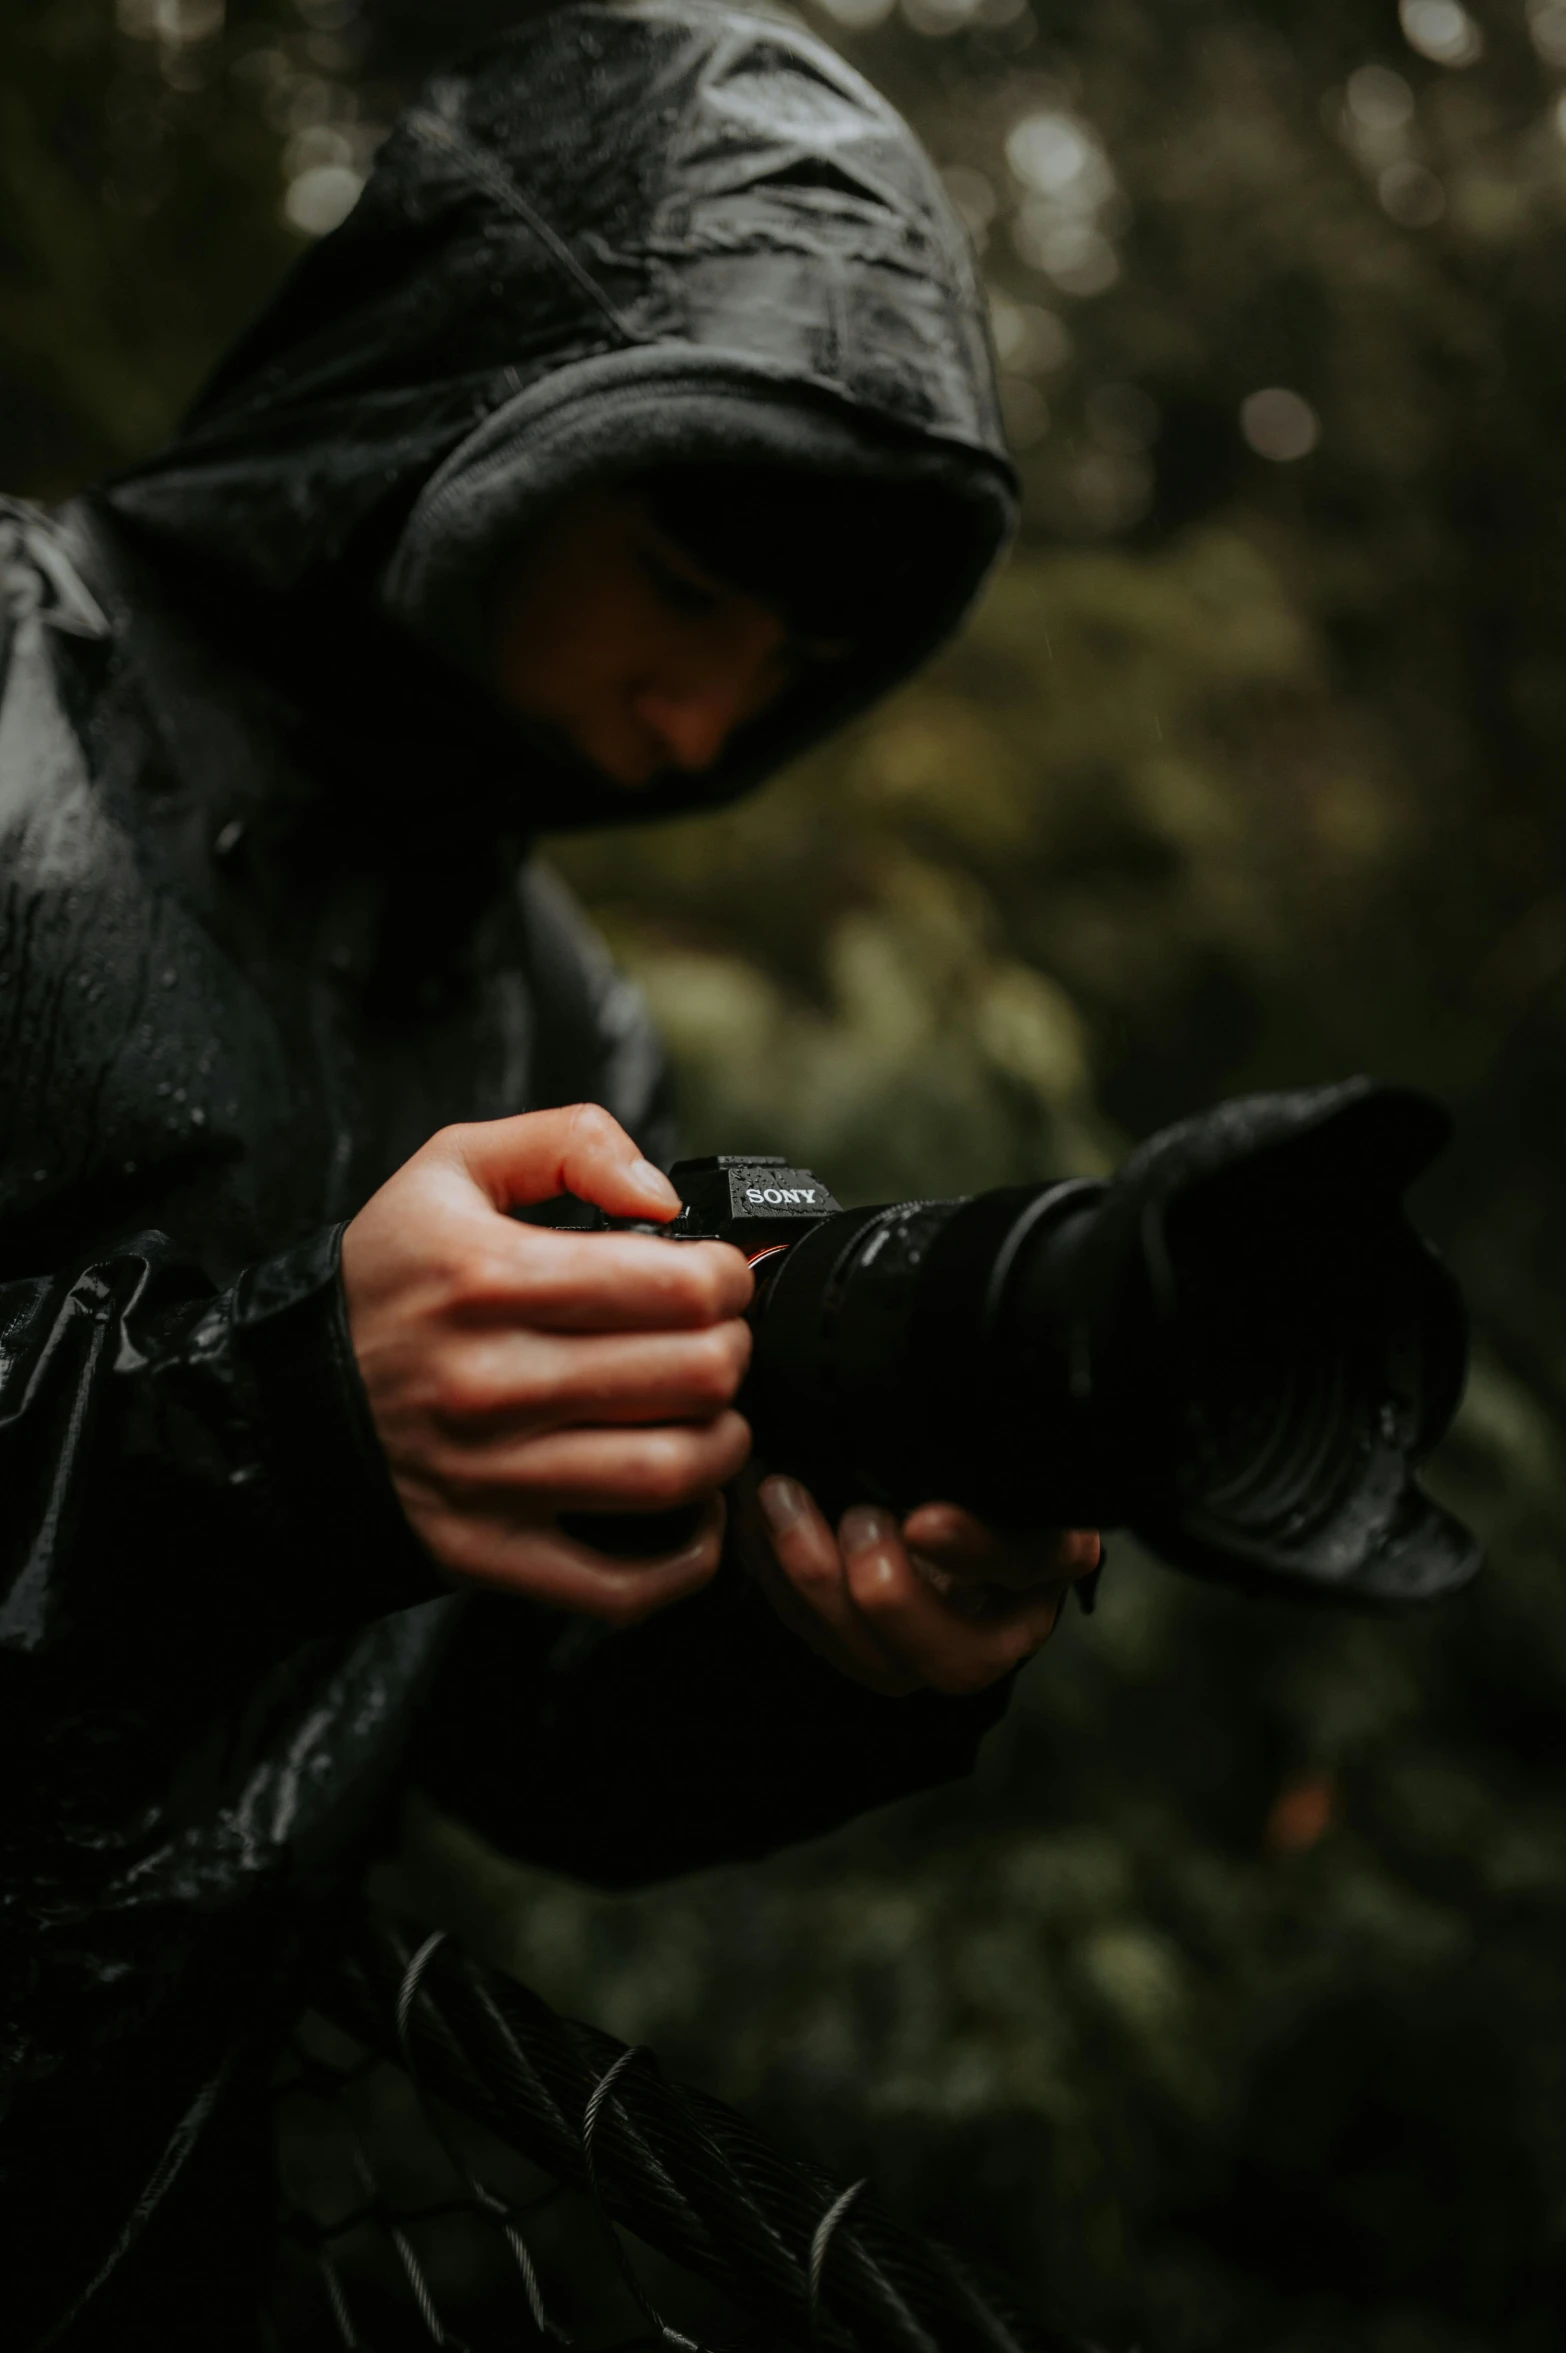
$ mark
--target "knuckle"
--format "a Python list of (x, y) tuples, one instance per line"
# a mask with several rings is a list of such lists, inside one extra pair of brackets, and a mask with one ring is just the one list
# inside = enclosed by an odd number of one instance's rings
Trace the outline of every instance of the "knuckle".
[(427, 1526), (420, 1532), (426, 1547), (441, 1566), (457, 1577), (471, 1579), (495, 1574), (491, 1532), (459, 1510), (441, 1514), (439, 1522)]
[(715, 1531), (681, 1563), (677, 1571), (648, 1572), (602, 1580), (591, 1613), (617, 1628), (627, 1628), (642, 1622), (707, 1583), (717, 1566), (722, 1541)]
[(715, 1271), (708, 1261), (708, 1253), (698, 1248), (685, 1250), (676, 1264), (677, 1287), (683, 1308), (693, 1320), (705, 1324), (718, 1323), (722, 1312)]
[(789, 1554), (784, 1561), (790, 1580), (806, 1600), (823, 1603), (836, 1596), (841, 1581), (838, 1562), (825, 1551), (813, 1548)]
[(693, 1402), (719, 1408), (726, 1406), (734, 1394), (742, 1374), (743, 1366), (723, 1331), (717, 1328), (696, 1338), (691, 1347), (689, 1388)]
[(699, 1464), (689, 1443), (672, 1432), (645, 1440), (640, 1451), (639, 1474), (636, 1483), (640, 1495), (654, 1506), (672, 1507), (689, 1501), (706, 1486), (705, 1466)]
[(719, 1325), (734, 1320), (742, 1294), (729, 1260), (733, 1254), (718, 1246), (709, 1246), (685, 1252), (686, 1296), (692, 1313), (705, 1323)]
[(752, 1302), (755, 1294), (755, 1280), (748, 1261), (736, 1247), (725, 1244), (719, 1246), (719, 1261), (727, 1314), (741, 1316)]
[(447, 1124), (435, 1131), (412, 1159), (462, 1159), (474, 1132), (472, 1123), (455, 1122)]
[(721, 1483), (737, 1475), (749, 1460), (752, 1449), (752, 1434), (748, 1421), (731, 1409), (724, 1412), (713, 1426), (710, 1441), (715, 1451), (715, 1458), (711, 1465), (714, 1483)]
[(492, 1254), (466, 1245), (432, 1250), (426, 1263), (428, 1284), (437, 1315), (447, 1320), (457, 1320), (493, 1299), (498, 1284)]
[(634, 1626), (653, 1614), (660, 1605), (662, 1597), (649, 1594), (645, 1581), (616, 1579), (601, 1581), (590, 1605), (590, 1615), (618, 1630)]
[(596, 1147), (617, 1138), (623, 1133), (617, 1121), (600, 1105), (583, 1102), (572, 1107), (568, 1115), (570, 1132), (574, 1142)]
[(560, 1424), (569, 1419), (569, 1398), (563, 1378), (549, 1373), (542, 1364), (528, 1366), (525, 1362), (510, 1369), (503, 1379), (495, 1375), (490, 1384), (492, 1416), (504, 1416), (521, 1435)]
[(473, 1366), (462, 1356), (447, 1356), (431, 1369), (428, 1388), (429, 1409), (436, 1420), (446, 1424), (461, 1423), (479, 1418), (487, 1402), (484, 1384), (476, 1377)]
[(454, 1384), (457, 1403), (456, 1418), (469, 1423), (483, 1423), (492, 1418), (503, 1403), (504, 1391), (491, 1373), (481, 1366), (469, 1365)]
[(517, 1294), (517, 1269), (502, 1252), (480, 1246), (464, 1251), (458, 1265), (457, 1278), (460, 1285), (460, 1304), (471, 1309), (488, 1309), (500, 1304), (514, 1302)]
[(865, 1617), (878, 1624), (889, 1624), (901, 1618), (904, 1597), (894, 1562), (882, 1554), (862, 1558), (853, 1564), (852, 1580), (855, 1603)]
[(504, 1365), (492, 1351), (470, 1347), (447, 1352), (430, 1376), (429, 1405), (435, 1420), (452, 1425), (487, 1423), (506, 1413), (533, 1414), (540, 1402), (538, 1377), (525, 1363)]
[(735, 1391), (736, 1377), (719, 1364), (709, 1363), (698, 1368), (690, 1386), (689, 1403), (693, 1409), (715, 1415), (726, 1409)]

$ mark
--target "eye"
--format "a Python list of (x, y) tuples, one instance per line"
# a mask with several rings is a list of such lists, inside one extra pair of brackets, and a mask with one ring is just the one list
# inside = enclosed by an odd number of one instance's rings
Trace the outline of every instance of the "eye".
[(659, 548), (644, 542), (638, 549), (639, 560), (645, 576), (658, 596), (671, 610), (688, 617), (706, 617), (717, 611), (722, 600), (721, 592), (701, 576), (667, 555)]

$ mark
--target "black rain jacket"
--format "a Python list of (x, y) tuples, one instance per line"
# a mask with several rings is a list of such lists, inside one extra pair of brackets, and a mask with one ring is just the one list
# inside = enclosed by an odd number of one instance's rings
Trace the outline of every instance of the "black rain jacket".
[(876, 1700), (821, 1667), (732, 1576), (633, 1632), (590, 1639), (521, 1601), (447, 1591), (399, 1513), (353, 1366), (336, 1267), (340, 1225), (440, 1125), (587, 1098), (607, 1104), (658, 1160), (671, 1152), (661, 1061), (636, 998), (529, 844), (540, 829), (625, 815), (624, 798), (534, 749), (486, 694), (477, 653), (489, 570), (532, 513), (572, 482), (659, 458), (733, 456), (897, 478), (928, 515), (928, 566), (846, 674), (802, 691), (661, 807), (726, 798), (908, 670), (959, 618), (1009, 526), (1011, 498), (972, 263), (927, 162), (882, 100), (790, 21), (668, 0), (549, 17), (437, 79), (393, 130), (355, 214), (307, 256), (160, 458), (57, 515), (0, 502), (0, 2336), (19, 2347), (246, 2344), (268, 2208), (266, 2072), (410, 1776), (514, 1854), (614, 1885), (758, 1853), (966, 1768), (999, 1701)]

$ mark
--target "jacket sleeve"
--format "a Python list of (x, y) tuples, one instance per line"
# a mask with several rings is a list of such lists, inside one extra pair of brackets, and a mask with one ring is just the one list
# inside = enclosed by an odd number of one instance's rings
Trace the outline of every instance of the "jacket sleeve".
[(608, 1887), (629, 1887), (724, 1862), (748, 1860), (837, 1826), (858, 1813), (970, 1772), (984, 1735), (1006, 1711), (1010, 1682), (965, 1700), (928, 1693), (885, 1699), (846, 1679), (786, 1630), (743, 1570), (730, 1560), (706, 1591), (628, 1631), (610, 1632), (574, 1620), (550, 1647), (540, 1614), (500, 1596), (475, 1600), (431, 1685), (409, 1760), (414, 1779), (435, 1802), (510, 1855)]
[(215, 1290), (156, 1233), (145, 1234), (74, 1272), (0, 1284), (0, 1667), (15, 1697), (18, 1675), (101, 1670), (122, 1693), (136, 1685), (139, 1664), (156, 1679), (237, 1653), (259, 1667), (310, 1640), (431, 1596), (443, 1588), (401, 1514), (368, 1415), (347, 1335), (334, 1229), (245, 1273), (228, 1291)]

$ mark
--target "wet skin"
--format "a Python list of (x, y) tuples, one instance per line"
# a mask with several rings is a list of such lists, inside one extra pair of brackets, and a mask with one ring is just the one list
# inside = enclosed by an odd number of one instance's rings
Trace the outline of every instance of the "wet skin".
[[(831, 1528), (800, 1484), (751, 1463), (749, 1430), (733, 1404), (749, 1360), (750, 1273), (740, 1253), (717, 1242), (671, 1250), (651, 1236), (577, 1236), (519, 1224), (506, 1211), (568, 1190), (614, 1214), (663, 1222), (678, 1212), (673, 1189), (604, 1110), (584, 1106), (443, 1130), (377, 1193), (343, 1236), (343, 1272), (353, 1344), (402, 1507), (426, 1548), (453, 1578), (506, 1588), (613, 1623), (629, 1623), (697, 1589), (714, 1573), (731, 1508), (742, 1555), (786, 1623), (846, 1674), (878, 1691), (976, 1693), (1005, 1674), (1048, 1639), (1069, 1583), (1098, 1564), (1099, 1538), (1086, 1530), (1006, 1539), (952, 1505), (933, 1501), (903, 1518), (860, 1506)], [(710, 577), (659, 532), (639, 499), (603, 488), (563, 504), (504, 583), (495, 605), (494, 680), (514, 710), (630, 792), (674, 769), (699, 771), (810, 662), (843, 650), (798, 641), (762, 600)], [(557, 1526), (561, 1512), (656, 1510), (700, 1504), (699, 1532), (680, 1552), (657, 1561), (616, 1561), (573, 1542)]]

